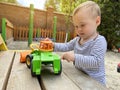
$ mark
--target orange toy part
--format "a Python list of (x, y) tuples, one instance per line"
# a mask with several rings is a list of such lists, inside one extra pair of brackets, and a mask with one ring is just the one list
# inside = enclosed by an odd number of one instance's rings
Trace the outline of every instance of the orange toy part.
[(26, 62), (26, 56), (30, 54), (32, 52), (30, 51), (23, 51), (25, 52), (21, 52), (20, 55), (20, 62), (22, 63)]
[(52, 41), (40, 41), (40, 44), (39, 49), (42, 51), (53, 51), (53, 46)]

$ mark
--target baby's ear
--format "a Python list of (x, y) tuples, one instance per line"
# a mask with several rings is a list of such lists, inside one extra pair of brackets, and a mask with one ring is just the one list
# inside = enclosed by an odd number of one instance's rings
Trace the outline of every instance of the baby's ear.
[(101, 17), (99, 16), (97, 16), (96, 21), (97, 26), (99, 26), (101, 22)]

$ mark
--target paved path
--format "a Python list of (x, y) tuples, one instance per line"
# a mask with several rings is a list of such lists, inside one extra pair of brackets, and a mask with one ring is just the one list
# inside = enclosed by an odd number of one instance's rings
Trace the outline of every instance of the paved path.
[[(13, 50), (26, 50), (30, 49), (28, 46), (28, 42), (24, 41), (13, 41), (15, 42), (11, 42), (11, 43), (7, 45), (8, 49)], [(32, 42), (38, 44), (40, 43), (38, 42)]]

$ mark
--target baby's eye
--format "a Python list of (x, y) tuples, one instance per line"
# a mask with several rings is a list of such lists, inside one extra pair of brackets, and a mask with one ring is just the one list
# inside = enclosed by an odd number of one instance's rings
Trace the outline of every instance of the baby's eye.
[(75, 26), (76, 29), (78, 29), (78, 26)]
[(81, 27), (84, 27), (85, 25), (86, 24), (82, 24)]

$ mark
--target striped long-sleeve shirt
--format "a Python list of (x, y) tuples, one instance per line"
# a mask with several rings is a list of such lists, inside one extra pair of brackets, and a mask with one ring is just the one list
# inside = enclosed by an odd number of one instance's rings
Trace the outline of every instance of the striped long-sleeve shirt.
[(54, 51), (60, 51), (64, 52), (73, 50), (74, 52), (75, 58), (74, 56), (75, 61), (74, 63), (75, 67), (81, 70), (82, 70), (90, 76), (95, 79), (101, 83), (105, 85), (106, 82), (105, 77), (105, 73), (104, 58), (106, 52), (107, 46), (107, 45), (106, 41), (104, 37), (100, 35), (98, 35), (98, 37), (94, 39), (89, 40), (82, 45), (79, 44), (80, 37), (77, 37), (70, 41), (71, 42), (65, 43), (55, 43), (54, 46)]

